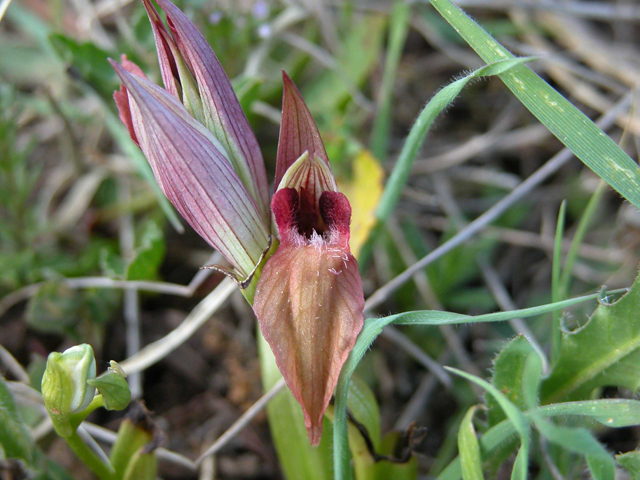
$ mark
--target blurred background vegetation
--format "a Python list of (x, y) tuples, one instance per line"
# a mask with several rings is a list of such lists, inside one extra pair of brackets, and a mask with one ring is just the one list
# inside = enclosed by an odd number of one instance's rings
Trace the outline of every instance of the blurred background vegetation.
[[(119, 360), (174, 329), (195, 305), (222, 280), (216, 274), (205, 278), (190, 297), (103, 287), (98, 278), (188, 284), (211, 255), (210, 248), (179, 219), (154, 184), (145, 161), (120, 123), (111, 96), (119, 84), (106, 58), (126, 54), (156, 81), (160, 79), (151, 29), (141, 2), (126, 0), (5, 0), (6, 12), (0, 24), (0, 344), (26, 368), (33, 386), (38, 388), (47, 353), (81, 342), (92, 343), (104, 371), (110, 358)], [(204, 33), (231, 79), (259, 140), (271, 176), (275, 165), (283, 68), (295, 80), (318, 123), (342, 188), (354, 197), (354, 223), (366, 232), (378, 194), (421, 107), (448, 81), (483, 64), (427, 2), (413, 2), (395, 67), (389, 57), (391, 1), (308, 1), (304, 2), (183, 0), (178, 3)], [(363, 268), (365, 295), (400, 273), (512, 190), (562, 147), (497, 79), (473, 82), (437, 122), (419, 156), (395, 214), (377, 237), (370, 260)], [(577, 160), (573, 160), (478, 236), (421, 271), (378, 310), (382, 313), (430, 308), (472, 314), (541, 304), (551, 301), (551, 266), (556, 220), (561, 201), (566, 200), (565, 252), (600, 180)], [(541, 55), (531, 66), (591, 118), (597, 118), (640, 81), (640, 8), (632, 3), (570, 0), (553, 4), (522, 1), (465, 0), (460, 3), (505, 46), (518, 55)], [(194, 457), (262, 394), (253, 315), (239, 294), (235, 296), (173, 354), (145, 371), (133, 393), (142, 397), (167, 435), (164, 447)], [(383, 430), (406, 427), (413, 421), (427, 428), (426, 440), (417, 448), (420, 473), (433, 477), (456, 455), (456, 428), (479, 394), (461, 379), (445, 391), (406, 350), (383, 337), (359, 366), (359, 374), (372, 387), (380, 403)], [(597, 194), (593, 214), (573, 268), (571, 294), (630, 285), (637, 271), (640, 221), (636, 211), (609, 188)], [(435, 359), (486, 377), (499, 349), (515, 332), (509, 324), (483, 324), (453, 329), (413, 328), (403, 330), (420, 349)], [(261, 414), (216, 457), (219, 478), (281, 478), (265, 419)], [(609, 134), (636, 160), (640, 122), (632, 116), (621, 116)], [(49, 434), (42, 438), (48, 454), (78, 478), (90, 478), (62, 443)], [(602, 440), (613, 451), (634, 450), (640, 438), (637, 427), (609, 432)], [(550, 342), (550, 317), (528, 323), (533, 335), (542, 345)], [(163, 478), (197, 478), (180, 466), (166, 461), (161, 470)], [(390, 133), (381, 146), (373, 123), (379, 108), (389, 108), (381, 129)], [(115, 430), (121, 415), (103, 413), (92, 420)], [(568, 329), (583, 324), (588, 317), (579, 311), (564, 319)], [(396, 72), (391, 87), (383, 81), (386, 63)], [(8, 367), (7, 378), (18, 375)]]

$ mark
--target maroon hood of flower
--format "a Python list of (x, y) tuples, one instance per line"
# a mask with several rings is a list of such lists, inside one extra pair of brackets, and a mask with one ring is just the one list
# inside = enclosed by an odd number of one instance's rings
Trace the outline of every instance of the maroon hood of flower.
[[(310, 442), (315, 446), (320, 442), (323, 416), (332, 396), (341, 369), (355, 343), (363, 324), (364, 297), (357, 263), (349, 248), (351, 208), (346, 197), (337, 191), (327, 160), (317, 155), (312, 157), (309, 150), (299, 151), (320, 138), (306, 138), (306, 132), (317, 133), (317, 129), (297, 90), (292, 91), (285, 81), (283, 112), (293, 115), (288, 122), (289, 133), (279, 140), (290, 146), (285, 149), (290, 168), (283, 174), (279, 189), (274, 196), (271, 205), (281, 240), (279, 248), (266, 264), (257, 285), (254, 306), (262, 333), (273, 351), (278, 367), (294, 396), (302, 407)], [(279, 147), (278, 162), (283, 160)], [(300, 158), (291, 162), (290, 158), (296, 155)], [(295, 108), (288, 102), (295, 100)]]

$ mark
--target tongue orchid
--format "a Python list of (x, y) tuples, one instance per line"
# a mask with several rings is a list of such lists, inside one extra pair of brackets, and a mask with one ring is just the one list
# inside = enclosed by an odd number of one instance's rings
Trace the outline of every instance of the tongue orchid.
[[(319, 443), (322, 431), (322, 417), (329, 403), (341, 369), (363, 325), (364, 298), (357, 263), (349, 248), (351, 207), (346, 197), (338, 191), (324, 146), (313, 118), (292, 81), (284, 74), (283, 110), (276, 169), (276, 189), (269, 212), (268, 182), (259, 146), (226, 75), (214, 53), (189, 19), (168, 0), (157, 0), (167, 17), (166, 27), (149, 0), (143, 0), (153, 27), (164, 88), (150, 82), (139, 67), (123, 57), (121, 63), (111, 62), (122, 82), (121, 90), (113, 94), (122, 120), (148, 160), (160, 188), (188, 223), (214, 248), (221, 252), (234, 271), (225, 271), (238, 281), (246, 297), (253, 305), (261, 331), (271, 348), (284, 379), (302, 408), (310, 441), (314, 446)], [(272, 213), (281, 243), (271, 241)]]

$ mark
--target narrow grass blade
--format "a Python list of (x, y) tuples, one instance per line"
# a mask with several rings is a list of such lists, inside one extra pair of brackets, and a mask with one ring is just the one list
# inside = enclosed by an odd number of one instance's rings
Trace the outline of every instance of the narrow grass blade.
[(458, 447), (461, 463), (463, 480), (483, 480), (482, 463), (479, 445), (475, 430), (473, 424), (473, 419), (477, 406), (473, 406), (467, 412), (462, 421), (458, 434)]
[(363, 247), (359, 261), (361, 265), (366, 264), (371, 253), (373, 243), (381, 227), (394, 209), (410, 174), (412, 166), (429, 130), (435, 119), (446, 107), (452, 103), (463, 88), (473, 79), (502, 74), (507, 71), (533, 59), (532, 57), (515, 58), (505, 59), (484, 66), (442, 88), (428, 103), (422, 111), (413, 126), (404, 144), (399, 157), (388, 180), (383, 194), (375, 214), (376, 224), (368, 241)]
[(572, 271), (578, 256), (578, 252), (587, 231), (591, 223), (599, 205), (603, 195), (606, 190), (606, 184), (602, 181), (592, 195), (582, 215), (572, 241), (562, 270), (562, 274), (559, 283), (560, 296), (557, 300), (565, 299), (569, 291)]
[[(562, 245), (564, 233), (566, 214), (566, 199), (561, 204), (558, 216), (555, 235), (555, 240), (553, 256), (552, 271), (552, 283), (551, 287), (552, 301), (555, 302), (562, 300), (560, 285), (560, 281), (562, 269)], [(551, 347), (551, 362), (553, 363), (558, 356), (560, 351), (561, 339), (561, 333), (560, 324), (561, 312), (555, 311), (552, 316)]]
[(389, 38), (384, 71), (378, 106), (372, 130), (371, 149), (375, 158), (384, 163), (387, 155), (388, 144), (392, 113), (393, 92), (396, 73), (408, 31), (411, 8), (409, 4), (403, 0), (396, 0), (391, 14)]
[[(587, 166), (635, 206), (640, 208), (640, 168), (621, 148), (585, 115), (530, 69), (523, 65), (519, 65), (499, 75), (504, 83), (533, 115), (542, 123)], [(514, 57), (510, 53), (460, 9), (448, 0), (429, 0), (438, 11), (477, 53), (487, 63)]]

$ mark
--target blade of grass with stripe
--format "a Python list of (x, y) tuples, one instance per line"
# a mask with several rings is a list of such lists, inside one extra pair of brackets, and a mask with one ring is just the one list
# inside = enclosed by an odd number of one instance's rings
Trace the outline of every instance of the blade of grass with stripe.
[[(498, 76), (533, 115), (543, 124), (586, 165), (636, 207), (640, 209), (640, 168), (621, 148), (585, 115), (553, 88), (526, 66), (520, 65)], [(435, 8), (456, 31), (477, 53), (487, 63), (515, 57), (503, 47), (459, 8), (448, 0), (429, 0)]]
[[(518, 310), (473, 316), (441, 311), (419, 311), (403, 313), (380, 318), (371, 318), (367, 319), (356, 343), (342, 369), (335, 393), (334, 412), (335, 416), (333, 438), (334, 472), (336, 480), (347, 480), (352, 478), (350, 463), (350, 456), (347, 439), (346, 403), (350, 379), (359, 362), (385, 326), (390, 324), (405, 325), (437, 325), (504, 321), (516, 318), (525, 318), (548, 313), (587, 301), (599, 298), (603, 293), (597, 293), (555, 303)], [(627, 291), (627, 288), (608, 292), (609, 295)]]
[(359, 259), (361, 267), (366, 265), (372, 251), (373, 244), (382, 226), (393, 210), (409, 177), (412, 166), (429, 130), (435, 119), (442, 111), (452, 103), (464, 87), (473, 79), (503, 74), (511, 69), (534, 59), (534, 57), (516, 57), (507, 59), (502, 59), (479, 68), (446, 86), (436, 93), (424, 108), (413, 125), (385, 187), (384, 193), (376, 210), (375, 215), (376, 226), (372, 229), (369, 239), (363, 247)]

